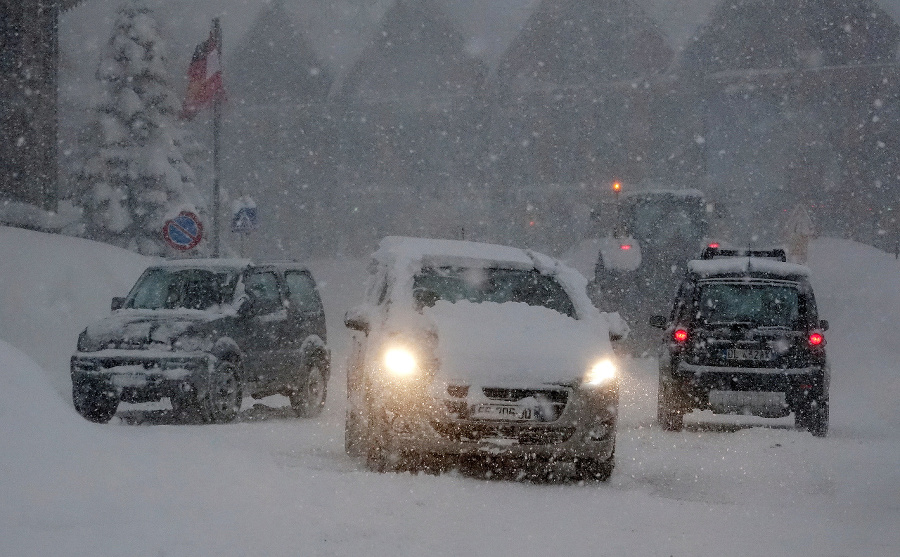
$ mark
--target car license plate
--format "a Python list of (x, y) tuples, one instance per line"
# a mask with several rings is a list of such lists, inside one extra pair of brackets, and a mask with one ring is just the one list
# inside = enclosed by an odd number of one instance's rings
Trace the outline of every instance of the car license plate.
[(533, 421), (537, 420), (537, 413), (532, 407), (522, 406), (511, 404), (492, 404), (485, 403), (475, 405), (472, 409), (470, 416), (475, 419), (513, 421)]
[(746, 349), (734, 348), (734, 349), (725, 349), (725, 359), (730, 360), (745, 360), (768, 361), (773, 359), (773, 351), (768, 349)]

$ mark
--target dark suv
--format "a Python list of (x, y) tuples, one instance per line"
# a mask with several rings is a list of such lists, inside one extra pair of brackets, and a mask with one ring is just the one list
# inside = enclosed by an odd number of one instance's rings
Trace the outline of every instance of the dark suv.
[(697, 409), (709, 409), (716, 413), (741, 413), (773, 418), (794, 413), (796, 426), (821, 437), (827, 434), (829, 407), (829, 373), (823, 333), (828, 327), (827, 321), (819, 320), (808, 268), (785, 262), (784, 250), (724, 250), (707, 248), (700, 259), (689, 262), (686, 276), (680, 285), (669, 317), (655, 316), (650, 320), (651, 325), (665, 330), (659, 362), (658, 422), (667, 430), (682, 430), (684, 413)]
[(244, 393), (258, 399), (275, 394), (286, 395), (297, 414), (304, 417), (316, 416), (324, 406), (330, 363), (323, 306), (314, 280), (308, 269), (291, 261), (257, 265), (242, 259), (193, 259), (169, 261), (148, 267), (125, 298), (112, 298), (112, 315), (86, 328), (78, 337), (77, 352), (70, 358), (74, 408), (88, 420), (104, 423), (112, 418), (121, 400), (129, 403), (156, 401), (168, 396), (175, 414), (193, 411), (209, 422), (230, 422), (240, 409)]

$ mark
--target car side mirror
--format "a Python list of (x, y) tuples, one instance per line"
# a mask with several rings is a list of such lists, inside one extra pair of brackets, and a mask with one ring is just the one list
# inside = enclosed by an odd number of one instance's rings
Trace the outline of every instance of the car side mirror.
[(344, 322), (345, 326), (349, 329), (356, 330), (368, 334), (370, 327), (370, 321), (368, 315), (363, 311), (357, 308), (352, 309), (347, 311), (345, 315)]
[(829, 324), (828, 320), (820, 320), (819, 323), (819, 328), (823, 330), (823, 331), (827, 331), (829, 328)]
[(655, 328), (665, 329), (667, 325), (667, 321), (665, 317), (660, 315), (655, 315), (650, 317), (649, 321), (649, 325)]
[(113, 297), (111, 303), (111, 310), (114, 311), (123, 308), (125, 304), (126, 298), (124, 297)]

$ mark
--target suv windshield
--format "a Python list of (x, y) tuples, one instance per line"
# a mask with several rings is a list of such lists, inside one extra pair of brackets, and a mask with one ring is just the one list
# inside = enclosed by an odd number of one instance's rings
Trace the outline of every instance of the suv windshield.
[(218, 305), (231, 298), (237, 281), (237, 273), (233, 271), (215, 271), (204, 269), (185, 269), (173, 270), (156, 268), (148, 270), (141, 278), (135, 286), (126, 303), (125, 307), (136, 309), (184, 309), (205, 310)]
[(700, 287), (698, 315), (701, 321), (708, 324), (715, 323), (748, 323), (758, 326), (783, 327), (790, 328), (796, 326), (799, 316), (800, 297), (797, 287), (786, 285), (748, 283), (707, 283)]
[(560, 284), (552, 277), (540, 274), (537, 270), (479, 269), (453, 267), (424, 268), (414, 279), (414, 294), (418, 308), (433, 306), (438, 299), (453, 302), (464, 300), (476, 303), (487, 302), (505, 303), (510, 302), (519, 302), (534, 306), (543, 306), (574, 318), (575, 312), (573, 303)]
[(700, 238), (704, 235), (702, 220), (703, 215), (696, 205), (696, 201), (674, 200), (667, 198), (655, 200), (636, 198), (629, 203), (624, 209), (626, 215), (628, 232), (636, 238), (647, 241), (652, 240), (663, 243), (672, 239), (692, 240)]

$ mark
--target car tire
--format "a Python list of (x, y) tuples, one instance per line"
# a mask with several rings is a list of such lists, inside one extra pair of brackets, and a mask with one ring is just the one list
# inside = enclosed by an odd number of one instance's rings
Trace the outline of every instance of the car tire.
[(299, 417), (312, 418), (320, 415), (325, 405), (327, 394), (327, 379), (321, 363), (315, 362), (310, 365), (299, 389), (292, 391), (289, 397), (292, 408)]
[(819, 437), (823, 437), (827, 436), (829, 417), (829, 404), (828, 400), (819, 400), (801, 404), (795, 411), (795, 428), (809, 431), (814, 436)]
[(385, 419), (374, 409), (370, 406), (367, 413), (367, 421), (364, 439), (364, 455), (366, 468), (373, 472), (383, 473), (391, 471), (395, 460), (392, 456), (390, 431)]
[(662, 428), (667, 431), (680, 432), (683, 428), (683, 411), (677, 406), (674, 385), (670, 382), (664, 381), (661, 377), (659, 386), (658, 397), (657, 421)]
[(96, 423), (108, 423), (115, 414), (119, 404), (119, 399), (117, 395), (94, 384), (73, 382), (73, 404), (77, 412), (89, 421)]
[(240, 409), (243, 397), (238, 364), (225, 360), (220, 360), (213, 373), (209, 374), (208, 381), (200, 405), (204, 420), (211, 423), (225, 423), (233, 421)]

